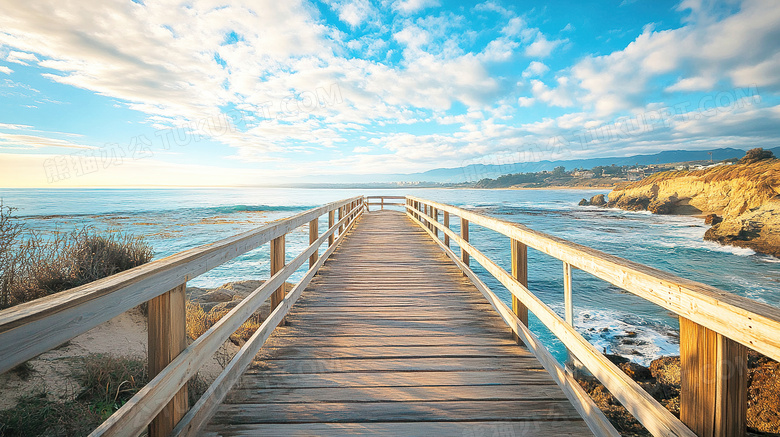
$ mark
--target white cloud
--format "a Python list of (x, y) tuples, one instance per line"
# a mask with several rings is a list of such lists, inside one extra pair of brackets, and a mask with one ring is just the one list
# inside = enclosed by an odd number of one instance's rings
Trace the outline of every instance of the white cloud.
[(529, 56), (543, 58), (549, 56), (553, 50), (565, 42), (567, 40), (548, 40), (545, 35), (539, 32), (536, 37), (533, 43), (526, 47), (525, 53)]
[(650, 25), (626, 48), (607, 55), (587, 57), (563, 73), (571, 78), (570, 83), (580, 88), (578, 101), (601, 114), (610, 114), (644, 105), (647, 95), (657, 90), (654, 78), (675, 72), (684, 73), (675, 83), (664, 89), (669, 92), (709, 91), (721, 83), (744, 87), (756, 84), (770, 90), (780, 90), (780, 29), (777, 25), (780, 20), (780, 4), (773, 0), (744, 0), (738, 13), (722, 17), (722, 8), (712, 2), (686, 1), (680, 4), (680, 10), (690, 10), (691, 14), (686, 25), (676, 29), (656, 31)]
[(535, 99), (531, 97), (522, 97), (522, 96), (518, 98), (518, 105), (521, 107), (528, 107), (532, 106), (535, 102)]
[(339, 13), (339, 19), (353, 27), (357, 27), (361, 25), (370, 17), (375, 14), (374, 9), (368, 0), (353, 0), (349, 1), (334, 2), (330, 5)]
[(526, 78), (531, 77), (544, 75), (545, 73), (549, 71), (549, 67), (543, 63), (538, 61), (532, 61), (523, 73), (522, 72), (522, 77)]
[(557, 78), (558, 86), (552, 89), (539, 80), (532, 80), (532, 93), (537, 100), (547, 103), (552, 106), (565, 107), (571, 107), (574, 103), (572, 96), (567, 88), (568, 83), (568, 79), (564, 77)]
[(10, 74), (14, 71), (9, 68), (10, 67), (4, 66), (0, 66), (0, 72), (11, 75)]
[(95, 149), (97, 147), (74, 143), (70, 141), (40, 136), (23, 134), (12, 134), (0, 132), (0, 149), (4, 146), (11, 146), (36, 149), (50, 147), (73, 149)]
[(353, 149), (353, 153), (367, 153), (373, 151), (371, 150), (375, 150), (371, 147), (367, 146), (358, 146)]
[(717, 81), (714, 77), (704, 77), (701, 76), (697, 77), (690, 77), (681, 79), (674, 84), (666, 88), (665, 91), (670, 92), (675, 92), (679, 91), (683, 92), (696, 91), (707, 91), (713, 89)]
[(23, 52), (17, 51), (10, 51), (6, 59), (7, 61), (16, 63), (27, 66), (31, 65), (27, 62), (37, 62), (38, 58), (34, 54), (30, 53)]
[(440, 4), (438, 0), (396, 0), (392, 5), (392, 9), (406, 15), (412, 14), (426, 8), (438, 6)]

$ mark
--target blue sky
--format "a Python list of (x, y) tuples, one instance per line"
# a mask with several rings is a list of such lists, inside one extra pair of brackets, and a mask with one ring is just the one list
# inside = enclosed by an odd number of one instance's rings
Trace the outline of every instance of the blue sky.
[(672, 1), (650, 0), (466, 2), (420, 0), (230, 1), (5, 1), (0, 8), (0, 186), (157, 186), (232, 185), (346, 181), (357, 175), (418, 172), (440, 167), (628, 155), (678, 149), (776, 147), (780, 122), (780, 3), (775, 0)]

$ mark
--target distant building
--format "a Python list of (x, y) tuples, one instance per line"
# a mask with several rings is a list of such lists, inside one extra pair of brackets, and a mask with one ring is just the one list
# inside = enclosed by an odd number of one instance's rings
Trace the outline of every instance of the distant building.
[(629, 169), (627, 172), (627, 179), (630, 181), (637, 181), (641, 180), (645, 178), (645, 170), (643, 169)]
[(595, 173), (594, 172), (589, 170), (584, 170), (586, 171), (574, 171), (573, 174), (574, 177), (586, 179), (590, 179), (595, 177)]

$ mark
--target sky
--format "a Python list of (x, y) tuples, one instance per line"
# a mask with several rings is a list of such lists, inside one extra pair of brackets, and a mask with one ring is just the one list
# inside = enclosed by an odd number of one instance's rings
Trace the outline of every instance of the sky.
[(224, 186), (346, 181), (377, 174), (410, 173), (468, 165), (635, 155), (685, 149), (776, 147), (780, 124), (780, 3), (776, 0), (643, 0), (470, 2), (433, 0), (216, 1), (4, 0), (0, 5), (0, 187), (53, 187)]

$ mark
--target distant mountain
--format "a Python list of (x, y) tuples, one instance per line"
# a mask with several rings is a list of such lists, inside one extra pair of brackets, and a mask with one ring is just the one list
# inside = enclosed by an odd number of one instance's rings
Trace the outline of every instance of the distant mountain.
[[(475, 182), (484, 178), (495, 178), (504, 174), (529, 173), (544, 171), (550, 171), (559, 166), (564, 166), (568, 171), (577, 168), (589, 169), (597, 166), (624, 165), (639, 165), (664, 164), (689, 161), (702, 161), (711, 159), (708, 152), (712, 152), (712, 159), (716, 161), (745, 156), (745, 150), (730, 148), (711, 149), (713, 150), (690, 151), (684, 150), (666, 151), (650, 155), (637, 155), (626, 157), (593, 158), (587, 159), (531, 162), (500, 165), (492, 165), (476, 164), (463, 167), (451, 168), (439, 168), (420, 173), (402, 174), (354, 175), (344, 182), (354, 183), (423, 182), (452, 183)], [(780, 147), (770, 149), (776, 156), (780, 157)]]

